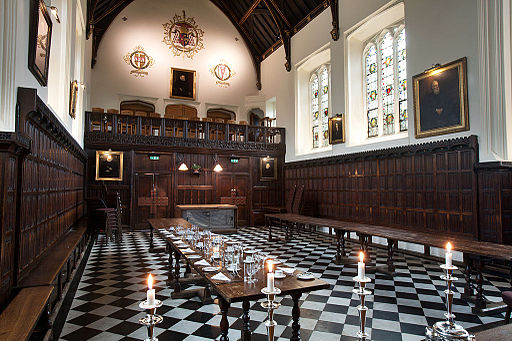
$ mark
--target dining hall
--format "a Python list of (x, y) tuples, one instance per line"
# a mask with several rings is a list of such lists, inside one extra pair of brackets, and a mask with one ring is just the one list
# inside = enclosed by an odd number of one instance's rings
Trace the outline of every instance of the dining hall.
[(79, 0), (0, 0), (0, 340), (63, 341), (267, 340), (382, 341), (512, 340), (512, 69), (512, 0)]

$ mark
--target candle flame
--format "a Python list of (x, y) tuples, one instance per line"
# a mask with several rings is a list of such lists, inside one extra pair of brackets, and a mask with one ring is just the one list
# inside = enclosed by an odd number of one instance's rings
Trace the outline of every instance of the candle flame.
[(360, 261), (360, 262), (364, 262), (364, 252), (361, 251), (359, 255)]
[(149, 290), (151, 290), (153, 285), (153, 278), (151, 274), (149, 274), (148, 279), (148, 286)]
[(449, 241), (446, 245), (446, 248), (448, 252), (450, 252), (452, 248), (452, 246), (450, 242)]

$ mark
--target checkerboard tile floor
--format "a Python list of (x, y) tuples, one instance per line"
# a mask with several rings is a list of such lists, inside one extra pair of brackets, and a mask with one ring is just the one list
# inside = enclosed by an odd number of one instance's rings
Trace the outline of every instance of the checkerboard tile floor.
[[(60, 340), (143, 340), (146, 336), (146, 329), (137, 323), (144, 314), (137, 305), (145, 296), (147, 274), (152, 273), (156, 278), (157, 299), (163, 300), (163, 306), (157, 310), (165, 319), (155, 330), (159, 340), (210, 340), (219, 338), (220, 311), (217, 303), (202, 305), (198, 298), (188, 299), (170, 299), (171, 289), (166, 287), (167, 271), (167, 255), (163, 253), (149, 253), (149, 232), (139, 232), (125, 236), (123, 243), (105, 245), (101, 240), (93, 247), (60, 336)], [(353, 276), (357, 273), (356, 265), (334, 265), (335, 245), (331, 239), (319, 234), (295, 235), (292, 242), (267, 242), (267, 230), (260, 228), (241, 228), (239, 235), (232, 235), (248, 245), (263, 249), (300, 270), (313, 272), (331, 285), (330, 289), (312, 292), (301, 297), (301, 336), (303, 340), (354, 340), (359, 325), (357, 306), (359, 302), (358, 297), (350, 291), (354, 288)], [(444, 318), (444, 282), (438, 277), (442, 274), (437, 263), (396, 252), (395, 259), (397, 276), (392, 277), (378, 273), (369, 274), (372, 280), (368, 287), (373, 293), (367, 298), (369, 310), (367, 322), (368, 331), (372, 340), (422, 340), (426, 326)], [(481, 317), (472, 314), (470, 305), (459, 298), (464, 285), (462, 273), (458, 273), (459, 281), (455, 283), (456, 291), (453, 310), (459, 323), (467, 328), (478, 325), (503, 320), (503, 314)], [(291, 317), (292, 301), (290, 297), (281, 297), (281, 307), (276, 311), (275, 319), (278, 323), (276, 334), (280, 340), (289, 340), (291, 336)], [(254, 340), (266, 340), (266, 330), (263, 324), (266, 314), (257, 302), (252, 302), (250, 314)], [(506, 280), (487, 274), (484, 285), (485, 295), (491, 300), (499, 300), (501, 290), (511, 289)], [(231, 305), (229, 313), (230, 339), (235, 341), (240, 337), (242, 308), (240, 303)], [(386, 250), (375, 248), (370, 250), (375, 264), (386, 264)], [(155, 247), (165, 247), (165, 242), (156, 236)], [(357, 245), (350, 243), (352, 256), (356, 259)]]

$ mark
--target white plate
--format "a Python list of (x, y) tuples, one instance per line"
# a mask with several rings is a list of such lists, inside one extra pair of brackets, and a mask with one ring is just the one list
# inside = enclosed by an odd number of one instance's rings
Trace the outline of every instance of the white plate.
[(281, 275), (279, 275), (275, 273), (274, 275), (275, 279), (282, 279), (286, 277), (286, 274), (284, 273)]
[(278, 267), (278, 269), (283, 271), (284, 273), (292, 275), (290, 274), (293, 274), (295, 272), (295, 268), (288, 268), (282, 267)]
[(204, 267), (202, 270), (205, 272), (214, 272), (218, 270), (220, 268), (216, 267)]
[(313, 274), (309, 273), (302, 273), (298, 275), (297, 274), (297, 278), (301, 280), (310, 280), (315, 279), (315, 276)]

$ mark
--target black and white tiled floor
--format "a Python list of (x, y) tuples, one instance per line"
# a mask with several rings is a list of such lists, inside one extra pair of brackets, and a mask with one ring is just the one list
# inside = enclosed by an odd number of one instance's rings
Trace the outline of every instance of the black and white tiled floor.
[[(152, 273), (156, 278), (157, 297), (165, 304), (157, 310), (165, 319), (155, 330), (159, 340), (209, 340), (219, 338), (220, 309), (216, 303), (203, 305), (196, 299), (170, 299), (171, 289), (166, 287), (167, 271), (167, 255), (163, 253), (149, 253), (149, 233), (138, 232), (126, 236), (121, 244), (110, 243), (106, 246), (100, 239), (92, 250), (60, 336), (60, 340), (142, 340), (146, 338), (146, 329), (137, 323), (144, 314), (137, 305), (145, 298), (147, 273)], [(266, 230), (259, 228), (243, 228), (238, 235), (232, 235), (248, 245), (252, 245), (271, 253), (300, 270), (313, 272), (332, 285), (329, 289), (305, 294), (301, 299), (301, 335), (303, 340), (355, 340), (355, 335), (358, 330), (358, 297), (350, 292), (354, 287), (353, 277), (357, 271), (355, 265), (334, 265), (335, 246), (330, 239), (318, 234), (297, 236), (289, 243), (278, 242), (268, 243)], [(378, 273), (369, 275), (373, 280), (368, 287), (373, 293), (368, 299), (369, 312), (367, 326), (372, 340), (422, 340), (426, 326), (442, 319), (445, 307), (443, 302), (445, 283), (439, 278), (441, 272), (437, 263), (397, 252), (395, 259), (397, 276), (391, 277)], [(468, 328), (474, 326), (503, 320), (503, 315), (480, 317), (472, 314), (470, 306), (456, 293), (453, 310), (459, 323)], [(276, 311), (275, 319), (278, 323), (276, 334), (280, 340), (290, 340), (292, 299), (284, 296), (281, 300), (282, 306)], [(263, 322), (267, 315), (257, 302), (252, 302), (250, 314), (254, 340), (266, 340), (266, 330)], [(485, 279), (485, 294), (490, 299), (498, 300), (501, 290), (509, 289), (510, 285), (504, 279), (488, 275)], [(230, 309), (230, 340), (236, 340), (240, 337), (242, 304), (233, 304)], [(379, 264), (385, 264), (387, 254), (381, 249), (371, 249)], [(463, 275), (458, 273), (459, 281), (454, 284), (459, 293), (463, 291)], [(163, 240), (155, 238), (155, 247), (166, 245)], [(352, 254), (355, 260), (357, 246), (353, 245)]]

